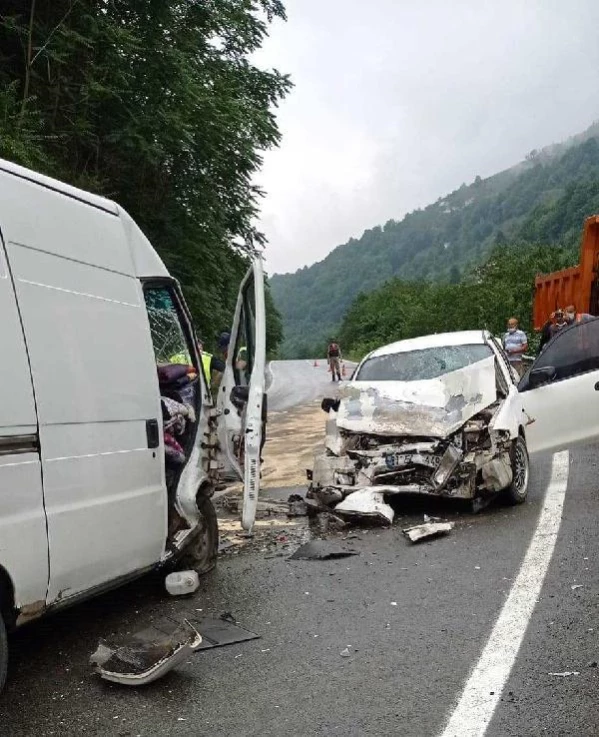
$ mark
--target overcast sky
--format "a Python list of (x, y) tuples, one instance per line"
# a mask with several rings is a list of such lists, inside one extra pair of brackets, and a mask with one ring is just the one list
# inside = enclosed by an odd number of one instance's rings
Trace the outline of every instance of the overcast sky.
[(304, 0), (285, 0), (289, 21), (272, 25), (270, 37), (257, 58), (258, 64), (290, 73), (296, 86), (278, 111), (283, 145), (266, 155), (264, 168), (258, 180), (268, 193), (263, 203), (262, 227), (268, 236), (267, 267), (270, 273), (288, 272), (323, 259), (332, 249), (369, 228), (428, 204), (478, 175), (486, 177), (519, 161), (531, 150), (580, 132), (599, 116), (599, 4), (598, 0)]

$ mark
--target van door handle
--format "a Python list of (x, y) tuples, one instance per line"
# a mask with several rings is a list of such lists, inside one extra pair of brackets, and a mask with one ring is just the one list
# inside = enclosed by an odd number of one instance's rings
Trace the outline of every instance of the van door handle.
[(154, 449), (159, 447), (159, 427), (158, 420), (154, 419), (149, 419), (151, 420), (146, 420), (146, 429), (147, 445), (149, 449)]

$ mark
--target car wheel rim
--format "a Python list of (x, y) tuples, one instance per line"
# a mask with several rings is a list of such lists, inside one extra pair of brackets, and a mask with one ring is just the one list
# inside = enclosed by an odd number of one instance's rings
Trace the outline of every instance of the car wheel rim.
[(514, 472), (513, 485), (516, 491), (520, 494), (525, 493), (528, 482), (528, 464), (525, 450), (519, 442), (515, 447), (514, 462)]

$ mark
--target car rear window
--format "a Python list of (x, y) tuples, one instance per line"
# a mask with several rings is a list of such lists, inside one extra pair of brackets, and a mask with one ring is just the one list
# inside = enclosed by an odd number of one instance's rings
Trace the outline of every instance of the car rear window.
[(359, 369), (353, 380), (360, 381), (399, 381), (403, 382), (429, 380), (460, 369), (494, 355), (491, 348), (485, 344), (460, 345), (430, 348), (399, 353), (395, 353), (368, 359)]

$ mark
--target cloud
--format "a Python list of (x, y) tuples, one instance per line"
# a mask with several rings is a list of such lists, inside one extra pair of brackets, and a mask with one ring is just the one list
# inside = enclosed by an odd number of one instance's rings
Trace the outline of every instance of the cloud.
[(371, 227), (425, 205), (478, 175), (488, 176), (521, 160), (529, 150), (563, 139), (586, 128), (599, 114), (599, 48), (593, 35), (599, 19), (599, 4), (592, 0), (571, 0), (567, 5), (559, 0), (422, 0), (287, 0), (288, 23), (276, 23), (256, 62), (290, 73), (296, 86), (279, 110), (279, 122), (284, 138), (280, 149), (268, 152), (258, 181), (267, 191), (261, 223), (269, 239), (266, 262), (270, 272), (286, 272), (321, 259), (337, 245)]

